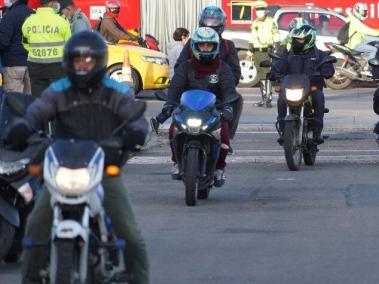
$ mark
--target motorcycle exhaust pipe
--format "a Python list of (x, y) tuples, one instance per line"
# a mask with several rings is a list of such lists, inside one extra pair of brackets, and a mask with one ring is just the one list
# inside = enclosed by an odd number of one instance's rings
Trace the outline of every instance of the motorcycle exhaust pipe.
[(339, 71), (341, 75), (348, 77), (348, 78), (353, 80), (357, 80), (359, 77), (358, 73), (352, 70), (347, 69), (345, 68), (341, 68)]

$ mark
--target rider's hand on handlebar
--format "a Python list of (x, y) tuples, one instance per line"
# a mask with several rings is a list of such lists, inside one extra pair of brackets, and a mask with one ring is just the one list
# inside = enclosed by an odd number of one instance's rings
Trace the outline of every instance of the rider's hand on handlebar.
[(224, 107), (221, 113), (222, 116), (224, 120), (228, 121), (232, 121), (233, 117), (233, 110), (232, 106), (228, 105)]

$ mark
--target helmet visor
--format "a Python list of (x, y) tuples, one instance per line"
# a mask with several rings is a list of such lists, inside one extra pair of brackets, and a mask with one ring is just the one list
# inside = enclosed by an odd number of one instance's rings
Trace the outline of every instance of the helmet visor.
[(75, 56), (72, 61), (73, 69), (77, 75), (85, 75), (87, 74), (94, 69), (97, 63), (97, 59), (91, 56)]
[(222, 19), (219, 17), (209, 17), (205, 18), (203, 22), (204, 24), (204, 26), (210, 27), (214, 28), (212, 27), (219, 27), (223, 25)]

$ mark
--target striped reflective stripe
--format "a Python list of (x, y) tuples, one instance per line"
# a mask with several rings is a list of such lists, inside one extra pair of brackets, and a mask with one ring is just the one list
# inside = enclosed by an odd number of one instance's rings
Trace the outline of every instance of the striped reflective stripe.
[(36, 43), (29, 43), (30, 47), (51, 47), (58, 46), (62, 46), (66, 43), (63, 41), (59, 42), (52, 42)]
[(38, 58), (28, 57), (28, 59), (26, 59), (30, 62), (39, 63), (58, 63), (63, 61), (61, 57), (59, 58)]

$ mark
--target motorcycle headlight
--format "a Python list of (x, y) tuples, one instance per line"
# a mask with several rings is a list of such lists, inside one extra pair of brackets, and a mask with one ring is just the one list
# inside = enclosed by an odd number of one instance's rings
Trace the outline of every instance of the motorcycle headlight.
[(152, 63), (160, 65), (168, 64), (168, 63), (166, 58), (157, 57), (145, 56), (141, 56), (142, 60), (146, 62)]
[(303, 89), (287, 89), (286, 87), (285, 93), (286, 99), (289, 101), (297, 101), (301, 100), (301, 99), (303, 95)]
[(56, 176), (56, 183), (60, 191), (65, 194), (78, 194), (85, 193), (89, 189), (90, 181), (90, 174), (87, 168), (74, 169), (70, 169), (63, 167), (59, 167)]
[(191, 118), (187, 120), (187, 125), (190, 127), (200, 127), (202, 123), (202, 120), (201, 119)]
[(25, 168), (25, 167), (30, 161), (30, 159), (29, 158), (25, 158), (20, 160), (9, 162), (0, 161), (0, 174), (9, 174), (7, 175), (13, 174)]

